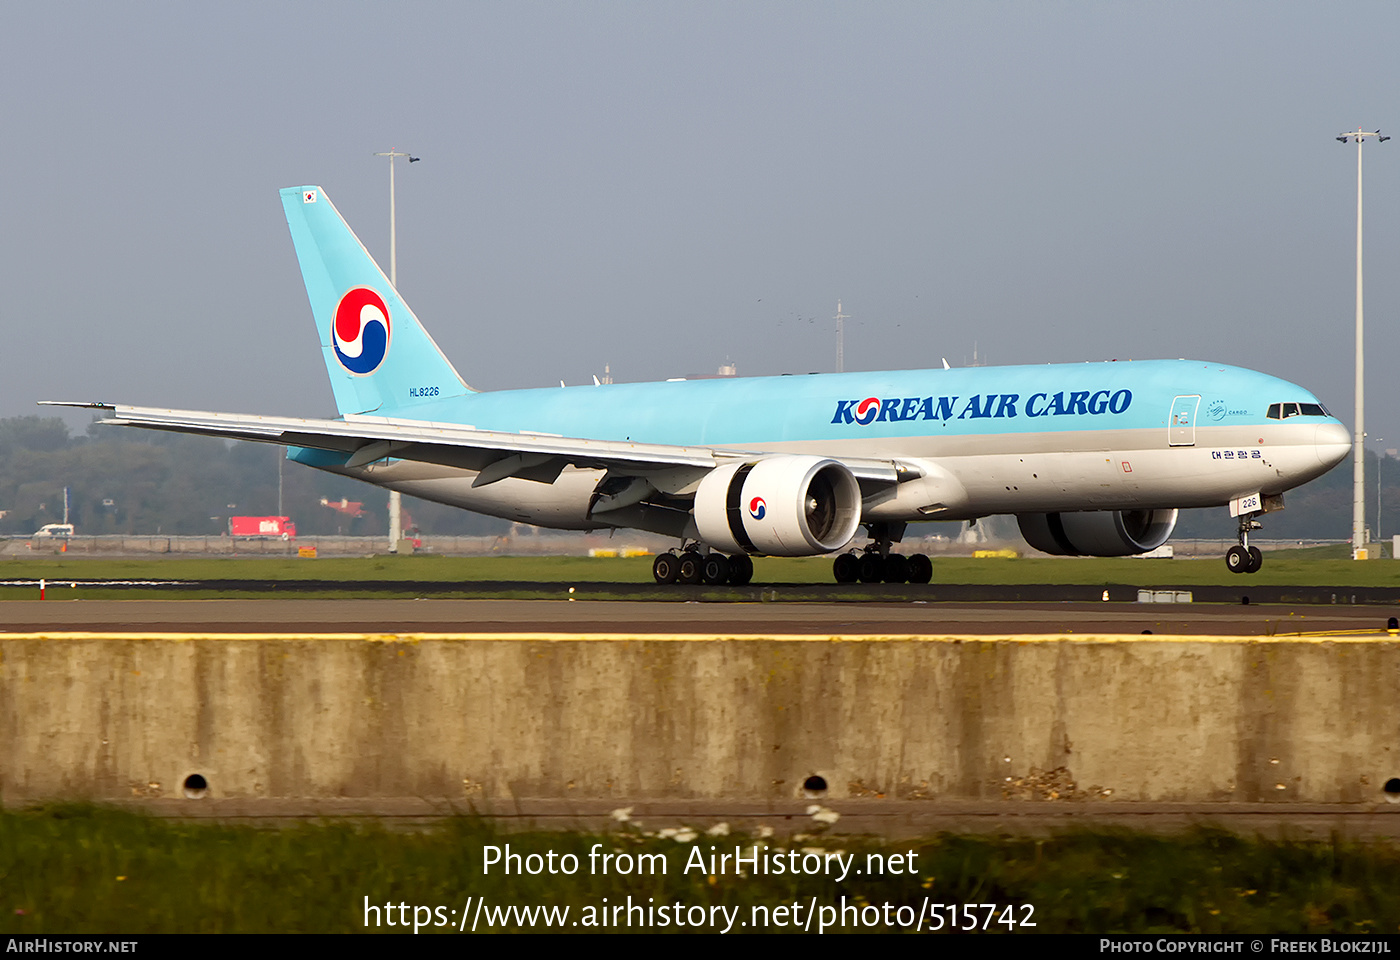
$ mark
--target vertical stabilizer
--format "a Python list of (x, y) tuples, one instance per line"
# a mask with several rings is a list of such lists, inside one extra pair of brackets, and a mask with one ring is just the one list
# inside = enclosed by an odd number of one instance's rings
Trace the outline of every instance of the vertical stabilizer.
[(420, 403), (471, 392), (319, 186), (304, 186), (280, 190), (284, 207), (340, 415), (363, 413), (389, 415)]

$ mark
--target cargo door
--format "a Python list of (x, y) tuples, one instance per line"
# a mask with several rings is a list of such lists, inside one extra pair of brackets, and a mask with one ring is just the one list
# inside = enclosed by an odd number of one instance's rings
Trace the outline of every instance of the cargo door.
[(1169, 446), (1189, 446), (1195, 444), (1195, 420), (1201, 397), (1200, 395), (1176, 396), (1172, 404), (1169, 422)]

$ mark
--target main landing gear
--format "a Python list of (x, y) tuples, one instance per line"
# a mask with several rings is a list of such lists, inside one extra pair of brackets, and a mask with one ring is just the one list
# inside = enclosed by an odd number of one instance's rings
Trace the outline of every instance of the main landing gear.
[(885, 523), (868, 525), (872, 543), (866, 546), (860, 554), (849, 552), (837, 556), (833, 562), (833, 575), (837, 583), (853, 583), (859, 581), (865, 583), (908, 583), (925, 584), (931, 581), (933, 569), (929, 558), (922, 554), (907, 556), (891, 552), (892, 544), (902, 538), (904, 526)]
[(1261, 551), (1256, 547), (1249, 546), (1248, 539), (1250, 531), (1262, 528), (1262, 524), (1254, 518), (1259, 514), (1252, 513), (1242, 515), (1238, 518), (1239, 524), (1238, 532), (1239, 544), (1230, 548), (1225, 556), (1227, 568), (1234, 573), (1255, 573), (1261, 568), (1263, 560)]
[(658, 584), (678, 583), (694, 585), (699, 584), (715, 585), (720, 584), (745, 585), (753, 578), (753, 561), (746, 555), (740, 554), (729, 557), (716, 552), (699, 553), (695, 545), (678, 554), (669, 552), (658, 555), (653, 564), (653, 575)]

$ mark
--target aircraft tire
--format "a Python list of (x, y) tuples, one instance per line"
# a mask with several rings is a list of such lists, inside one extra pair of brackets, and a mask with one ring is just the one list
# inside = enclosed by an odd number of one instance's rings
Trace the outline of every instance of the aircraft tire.
[(1228, 550), (1225, 558), (1227, 567), (1232, 573), (1243, 573), (1248, 572), (1251, 562), (1249, 553), (1242, 546), (1236, 545)]
[(653, 564), (653, 576), (658, 584), (670, 584), (676, 581), (679, 570), (679, 560), (674, 554), (664, 553), (656, 557)]
[(891, 553), (885, 559), (883, 578), (886, 583), (905, 583), (909, 578), (909, 565), (908, 558), (900, 554)]
[(1250, 546), (1248, 550), (1250, 561), (1246, 573), (1255, 573), (1262, 567), (1263, 559), (1261, 551), (1256, 547)]
[(754, 572), (753, 560), (747, 554), (737, 554), (729, 558), (729, 566), (728, 581), (731, 585), (740, 586), (748, 584), (751, 580)]
[(703, 559), (699, 554), (692, 551), (688, 551), (679, 557), (678, 582), (689, 585), (696, 585), (701, 583), (703, 574)]
[(842, 553), (833, 560), (833, 573), (835, 581), (843, 584), (854, 583), (859, 579), (860, 569), (860, 559), (857, 555), (850, 553)]
[(908, 582), (915, 584), (928, 584), (931, 580), (933, 572), (933, 565), (928, 556), (921, 554), (915, 554), (908, 557), (909, 567)]
[(701, 575), (702, 582), (708, 585), (724, 584), (728, 579), (730, 570), (730, 561), (721, 553), (710, 553), (703, 557)]
[(875, 553), (868, 553), (859, 558), (859, 580), (864, 583), (877, 583), (883, 581), (884, 567), (884, 558)]

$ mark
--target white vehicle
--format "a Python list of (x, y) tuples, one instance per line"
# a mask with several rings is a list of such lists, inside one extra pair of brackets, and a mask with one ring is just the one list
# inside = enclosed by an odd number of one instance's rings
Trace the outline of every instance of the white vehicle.
[(54, 523), (47, 524), (42, 527), (32, 535), (35, 538), (72, 538), (75, 534), (73, 524), (67, 524)]

